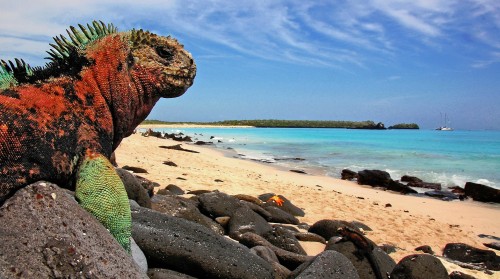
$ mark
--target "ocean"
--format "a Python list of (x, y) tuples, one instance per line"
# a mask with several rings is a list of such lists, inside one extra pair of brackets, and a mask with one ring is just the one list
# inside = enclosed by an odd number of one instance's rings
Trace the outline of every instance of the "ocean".
[(155, 130), (170, 133), (183, 133), (199, 140), (215, 142), (215, 148), (226, 151), (231, 150), (233, 154), (243, 158), (265, 162), (273, 165), (302, 170), (311, 173), (339, 178), (342, 170), (346, 168), (355, 171), (366, 169), (378, 169), (387, 171), (395, 181), (403, 175), (417, 176), (427, 182), (441, 183), (444, 187), (458, 186), (463, 187), (467, 181), (479, 183), (500, 189), (500, 131), (457, 131), (413, 130), (374, 130), (283, 128), (194, 128), (172, 129), (155, 129)]

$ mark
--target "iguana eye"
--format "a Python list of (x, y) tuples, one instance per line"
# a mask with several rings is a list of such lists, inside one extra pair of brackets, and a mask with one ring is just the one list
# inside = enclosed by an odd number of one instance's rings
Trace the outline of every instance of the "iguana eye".
[(162, 46), (159, 46), (155, 49), (158, 55), (163, 58), (166, 59), (170, 60), (173, 56), (172, 52), (167, 48)]

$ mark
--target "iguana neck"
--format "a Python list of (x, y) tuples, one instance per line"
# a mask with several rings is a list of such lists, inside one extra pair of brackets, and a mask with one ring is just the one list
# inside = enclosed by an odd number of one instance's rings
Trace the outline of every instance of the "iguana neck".
[(86, 56), (92, 63), (90, 66), (83, 70), (81, 76), (82, 82), (91, 87), (92, 91), (102, 95), (106, 104), (100, 104), (107, 106), (112, 116), (112, 123), (104, 123), (108, 126), (111, 125), (113, 133), (113, 150), (116, 149), (123, 138), (129, 136), (133, 131), (148, 115), (160, 97), (158, 93), (149, 86), (144, 86), (153, 82), (158, 82), (158, 76), (152, 75), (144, 70), (140, 65), (133, 65), (134, 61), (130, 61), (129, 56), (130, 50), (127, 42), (124, 42), (121, 36), (117, 34), (103, 38), (99, 43), (87, 50)]

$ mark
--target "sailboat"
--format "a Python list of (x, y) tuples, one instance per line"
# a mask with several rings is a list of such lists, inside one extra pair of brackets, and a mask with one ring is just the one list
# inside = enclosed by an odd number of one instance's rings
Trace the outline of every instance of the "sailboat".
[[(443, 131), (453, 131), (453, 128), (447, 126), (447, 124), (449, 121), (447, 118), (447, 116), (445, 112), (444, 119), (444, 125), (442, 126), (437, 128), (436, 130)], [(441, 117), (442, 119), (442, 115), (441, 113)]]

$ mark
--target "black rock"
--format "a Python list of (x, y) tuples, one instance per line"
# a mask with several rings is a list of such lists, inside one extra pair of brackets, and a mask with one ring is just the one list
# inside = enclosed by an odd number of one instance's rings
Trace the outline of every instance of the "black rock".
[(431, 197), (438, 198), (444, 200), (452, 200), (459, 199), (459, 196), (458, 196), (451, 192), (445, 191), (428, 191), (424, 193), (424, 194)]
[(123, 166), (122, 169), (134, 172), (135, 173), (148, 173), (146, 169), (138, 167), (129, 166), (125, 165), (127, 166)]
[(45, 182), (38, 182), (20, 189), (0, 207), (0, 278), (144, 278), (145, 276), (127, 253), (97, 219), (81, 207), (66, 191), (51, 183)]
[(394, 268), (390, 276), (391, 279), (425, 279), (429, 278), (438, 279), (449, 279), (448, 274), (446, 269), (440, 261), (436, 257), (426, 254), (420, 254), (418, 255), (410, 255), (403, 258)]
[(270, 218), (269, 221), (272, 222), (284, 224), (292, 224), (296, 225), (300, 222), (296, 217), (289, 213), (281, 209), (284, 207), (279, 207), (279, 208), (273, 205), (264, 205), (264, 209), (270, 214)]
[[(364, 256), (360, 257), (358, 249), (352, 242), (348, 241), (343, 241), (335, 243), (329, 240), (325, 250), (333, 250), (338, 252), (342, 254), (350, 260), (356, 269), (361, 279), (362, 278), (375, 278), (375, 271), (372, 266), (369, 260)], [(381, 249), (377, 247), (375, 247), (372, 252), (372, 254), (378, 265), (382, 274), (390, 273), (396, 264), (392, 258)]]
[(284, 279), (289, 278), (291, 271), (285, 267), (280, 264), (278, 258), (270, 248), (263, 246), (255, 246), (250, 249), (251, 253), (253, 253), (270, 263), (274, 270), (275, 275), (275, 279)]
[(270, 221), (272, 217), (271, 213), (270, 213), (262, 207), (253, 203), (245, 201), (246, 200), (240, 200), (241, 203), (248, 207), (261, 216), (265, 219), (265, 220)]
[(262, 238), (263, 237), (272, 244), (277, 247), (294, 253), (305, 255), (307, 254), (300, 244), (298, 240), (295, 236), (294, 233), (286, 229), (279, 227), (273, 227), (272, 230), (262, 234)]
[(175, 270), (195, 277), (208, 278), (273, 278), (273, 270), (270, 264), (254, 254), (250, 253), (249, 249), (241, 245), (214, 233), (210, 230), (198, 224), (179, 218), (173, 217), (140, 207), (131, 209), (133, 221), (132, 230), (133, 237), (144, 252), (150, 266)]
[(454, 271), (450, 273), (449, 276), (450, 279), (477, 279), (476, 277), (466, 274), (463, 273), (458, 271)]
[(358, 181), (357, 179), (358, 184), (362, 185), (366, 185), (383, 187), (387, 188), (389, 184), (392, 180), (388, 172), (379, 170), (364, 170), (358, 172)]
[(293, 270), (303, 263), (312, 259), (314, 257), (293, 253), (277, 247), (273, 245), (262, 237), (256, 234), (251, 232), (247, 232), (242, 235), (239, 240), (240, 243), (250, 248), (257, 246), (264, 246), (270, 248), (275, 254), (278, 258), (280, 263), (284, 266), (291, 270)]
[(180, 143), (176, 145), (170, 146), (158, 146), (161, 148), (173, 150), (182, 151), (192, 153), (200, 153), (197, 151), (191, 150), (183, 148)]
[(178, 167), (179, 166), (175, 163), (171, 161), (164, 161), (163, 164), (165, 165), (174, 167)]
[(326, 239), (321, 236), (317, 234), (309, 232), (297, 232), (293, 235), (300, 241), (314, 242), (318, 242), (324, 244), (326, 244)]
[(250, 232), (255, 233), (259, 235), (262, 235), (272, 230), (271, 226), (265, 219), (255, 212), (248, 207), (244, 206), (241, 206), (235, 210), (230, 217), (228, 225), (228, 233), (230, 237), (238, 241), (243, 233)]
[(185, 193), (186, 192), (179, 187), (173, 184), (169, 184), (165, 189), (166, 189), (170, 192), (175, 195), (184, 195)]
[(334, 236), (339, 236), (338, 229), (342, 227), (348, 227), (358, 231), (360, 231), (350, 223), (345, 221), (339, 220), (330, 220), (324, 219), (317, 222), (310, 227), (308, 231), (317, 234), (321, 236), (325, 239), (329, 239)]
[(450, 243), (445, 246), (443, 252), (443, 256), (450, 259), (457, 261), (486, 267), (488, 269), (498, 271), (500, 270), (500, 256), (497, 256), (495, 252), (490, 250), (485, 250), (473, 247), (469, 245), (462, 243)]
[(277, 195), (283, 202), (283, 205), (278, 205), (274, 202), (270, 202), (270, 198), (276, 195), (274, 193), (266, 193), (268, 194), (263, 194), (258, 197), (261, 200), (268, 203), (269, 204), (273, 204), (275, 205), (282, 210), (291, 214), (294, 216), (304, 217), (305, 216), (305, 212), (300, 208), (294, 205), (290, 200), (285, 197), (281, 195)]
[(424, 253), (434, 255), (434, 251), (432, 249), (429, 245), (423, 245), (421, 246), (420, 246), (416, 248), (415, 247), (415, 251), (422, 251)]
[(397, 192), (404, 194), (416, 194), (419, 193), (415, 190), (406, 185), (403, 184), (395, 181), (391, 179), (388, 184), (386, 188), (389, 190)]
[[(310, 263), (305, 263), (303, 267), (301, 265), (296, 271), (300, 273), (292, 278), (301, 279), (358, 279), (360, 278), (353, 264), (343, 255), (335, 251), (325, 251), (316, 256)], [(294, 270), (293, 276), (296, 274)]]
[(489, 202), (500, 203), (500, 189), (496, 189), (485, 185), (469, 182), (468, 181), (465, 185), (465, 194), (470, 197), (474, 200), (484, 202)]
[(407, 175), (403, 175), (401, 178), (402, 183), (403, 182), (414, 183), (421, 183), (424, 181), (420, 179), (420, 178), (412, 176)]
[(351, 221), (352, 226), (357, 227), (355, 228), (362, 229), (364, 231), (373, 231), (369, 226), (361, 222), (357, 221)]
[(493, 242), (489, 243), (483, 243), (483, 245), (489, 248), (493, 249), (498, 250), (500, 251), (500, 242)]
[(225, 232), (221, 225), (204, 215), (200, 212), (195, 201), (185, 198), (177, 196), (159, 195), (155, 195), (152, 200), (152, 209), (159, 212), (167, 214), (171, 216), (177, 217), (185, 219), (189, 221), (195, 222), (208, 228), (217, 234), (221, 235)]
[(149, 197), (152, 197), (154, 194), (154, 188), (159, 187), (160, 185), (160, 184), (149, 180), (143, 177), (136, 175), (135, 176), (135, 177), (137, 180), (142, 186), (146, 191), (148, 193)]
[(439, 183), (421, 182), (409, 182), (407, 185), (407, 186), (423, 188), (437, 190), (441, 190), (442, 188), (441, 184)]
[(297, 170), (293, 169), (289, 171), (292, 172), (302, 174), (308, 174), (303, 170)]
[(357, 179), (358, 175), (356, 174), (358, 173), (348, 169), (343, 169), (341, 173), (341, 179), (344, 180), (352, 180)]
[(236, 198), (220, 192), (215, 191), (198, 195), (199, 200), (200, 204), (200, 210), (204, 213), (209, 215), (213, 217), (230, 216), (230, 217), (235, 213), (237, 209), (244, 205)]
[(127, 192), (128, 198), (136, 201), (139, 205), (144, 207), (151, 208), (151, 204), (150, 197), (147, 192), (141, 184), (136, 178), (135, 176), (124, 169), (117, 168), (116, 170), (124, 185)]
[(166, 269), (156, 268), (152, 268), (154, 269), (149, 269), (147, 273), (149, 279), (195, 279), (197, 278), (175, 271)]

